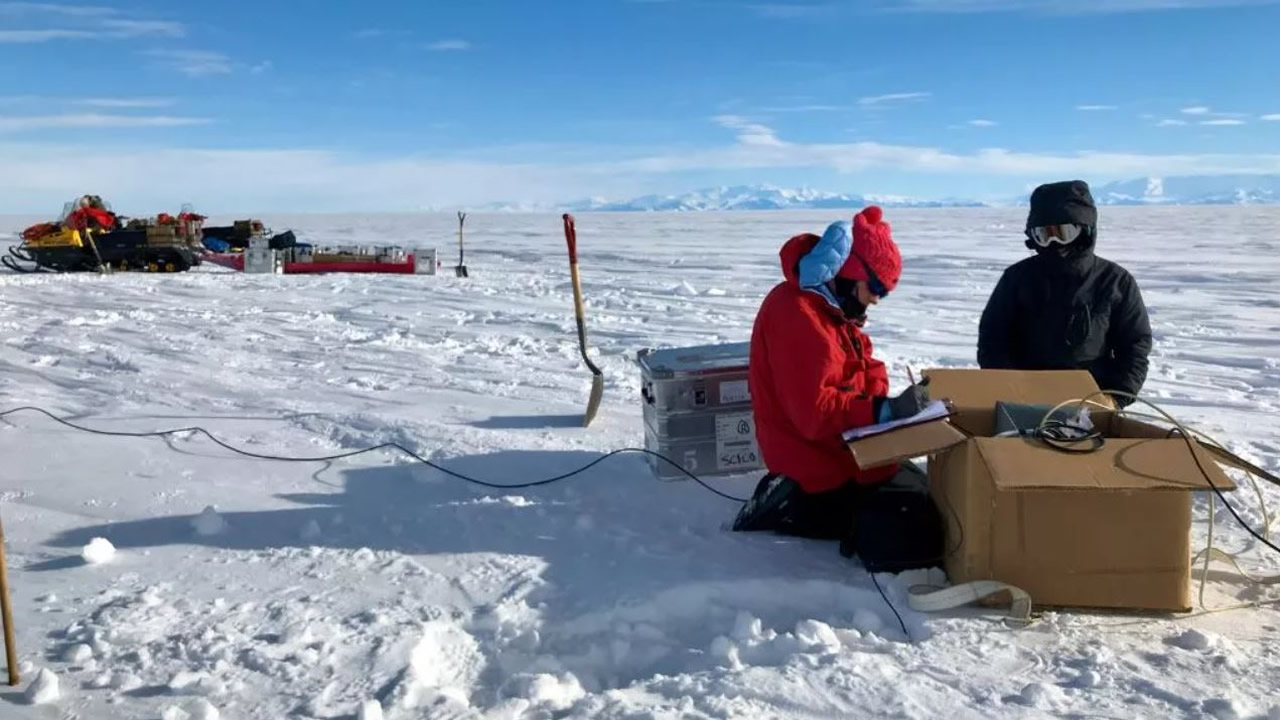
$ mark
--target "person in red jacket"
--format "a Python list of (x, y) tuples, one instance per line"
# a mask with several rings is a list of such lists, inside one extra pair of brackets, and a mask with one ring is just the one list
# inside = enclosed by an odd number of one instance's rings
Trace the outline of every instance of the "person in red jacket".
[[(765, 297), (755, 320), (750, 344), (749, 379), (758, 445), (769, 473), (761, 480), (752, 499), (743, 507), (734, 523), (734, 530), (769, 530), (806, 537), (847, 540), (854, 528), (856, 514), (870, 505), (867, 499), (878, 489), (909, 474), (919, 476), (914, 465), (892, 465), (865, 471), (857, 466), (841, 435), (845, 430), (913, 415), (929, 403), (925, 385), (914, 384), (891, 398), (886, 364), (874, 357), (872, 340), (862, 331), (868, 308), (886, 297), (899, 283), (903, 261), (879, 206), (869, 206), (849, 221), (832, 222), (821, 237), (810, 232), (791, 237), (779, 251), (784, 279)], [(853, 554), (847, 542), (841, 552)]]

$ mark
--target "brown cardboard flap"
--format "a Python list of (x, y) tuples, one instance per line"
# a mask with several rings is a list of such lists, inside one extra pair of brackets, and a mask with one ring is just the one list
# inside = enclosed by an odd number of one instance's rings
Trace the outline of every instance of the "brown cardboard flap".
[(906, 459), (935, 453), (963, 442), (967, 437), (944, 419), (900, 428), (847, 443), (857, 465), (864, 470)]
[[(1098, 392), (1099, 388), (1090, 374), (1085, 370), (1034, 371), (962, 369), (927, 369), (923, 374), (930, 379), (928, 388), (930, 396), (936, 399), (949, 399), (959, 411), (993, 411), (997, 401), (1033, 404), (1055, 404), (1069, 400), (1083, 398)], [(1110, 404), (1110, 397), (1099, 395), (1093, 399), (1099, 403)]]
[(1004, 490), (1031, 489), (1086, 490), (1211, 490), (1204, 473), (1220, 491), (1232, 490), (1236, 487), (1203, 448), (1197, 448), (1196, 456), (1201, 460), (1199, 468), (1183, 439), (1153, 439), (1107, 438), (1103, 447), (1096, 452), (1072, 454), (1053, 449), (1029, 438), (977, 438), (976, 442), (996, 487)]

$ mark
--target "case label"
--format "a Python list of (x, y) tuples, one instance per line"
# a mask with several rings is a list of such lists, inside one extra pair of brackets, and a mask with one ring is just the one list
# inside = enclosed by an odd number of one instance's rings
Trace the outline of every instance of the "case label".
[(719, 400), (720, 404), (730, 404), (750, 401), (751, 398), (747, 380), (740, 380), (721, 383), (719, 387)]
[(717, 416), (716, 421), (716, 447), (717, 469), (721, 471), (746, 470), (759, 466), (761, 462), (755, 435), (754, 421), (751, 411)]

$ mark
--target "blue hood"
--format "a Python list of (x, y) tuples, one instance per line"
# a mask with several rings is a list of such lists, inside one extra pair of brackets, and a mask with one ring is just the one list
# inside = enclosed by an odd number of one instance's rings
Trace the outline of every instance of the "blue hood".
[(821, 295), (834, 307), (839, 309), (840, 304), (826, 284), (835, 277), (850, 255), (853, 241), (850, 221), (837, 221), (830, 224), (820, 239), (809, 252), (802, 257), (798, 264), (798, 284), (804, 289)]

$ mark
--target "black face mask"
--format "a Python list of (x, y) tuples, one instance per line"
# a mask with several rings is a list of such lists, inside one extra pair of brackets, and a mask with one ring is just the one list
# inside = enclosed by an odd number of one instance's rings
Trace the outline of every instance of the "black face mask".
[(866, 319), (867, 306), (859, 301), (857, 295), (857, 282), (841, 277), (836, 277), (834, 281), (835, 289), (835, 295), (845, 316), (852, 320), (862, 321)]

